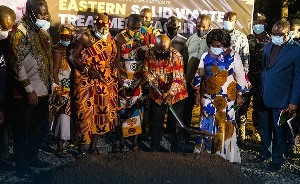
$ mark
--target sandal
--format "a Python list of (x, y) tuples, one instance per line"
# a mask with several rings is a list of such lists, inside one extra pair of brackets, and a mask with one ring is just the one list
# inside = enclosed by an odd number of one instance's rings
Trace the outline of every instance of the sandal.
[(78, 153), (77, 158), (77, 159), (86, 158), (88, 157), (87, 153), (85, 152), (81, 153)]
[(138, 145), (134, 145), (133, 147), (133, 151), (136, 152), (140, 150)]
[(63, 149), (65, 150), (58, 150), (56, 154), (56, 156), (62, 158), (66, 157), (70, 157), (72, 155), (68, 153), (67, 150)]

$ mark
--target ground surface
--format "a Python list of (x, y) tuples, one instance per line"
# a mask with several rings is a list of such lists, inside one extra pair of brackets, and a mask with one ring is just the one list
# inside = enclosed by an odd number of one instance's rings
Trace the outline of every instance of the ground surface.
[[(219, 156), (205, 153), (197, 154), (192, 153), (194, 145), (186, 143), (184, 148), (186, 153), (174, 153), (170, 152), (170, 143), (167, 138), (163, 138), (161, 145), (165, 148), (166, 152), (153, 153), (149, 151), (150, 140), (145, 139), (140, 141), (140, 145), (141, 151), (133, 152), (129, 149), (125, 149), (119, 153), (114, 152), (114, 146), (120, 142), (112, 135), (108, 134), (99, 138), (99, 142), (97, 146), (103, 153), (103, 155), (89, 155), (89, 157), (84, 159), (75, 159), (76, 149), (70, 147), (69, 151), (73, 156), (66, 158), (57, 158), (54, 153), (40, 151), (39, 158), (44, 161), (51, 164), (45, 168), (31, 168), (36, 175), (35, 180), (27, 180), (16, 176), (15, 169), (15, 165), (13, 161), (0, 161), (0, 183), (40, 183), (44, 184), (53, 183), (63, 183), (82, 184), (86, 183), (109, 184), (129, 184), (133, 183), (146, 184), (150, 183), (159, 184), (185, 184), (204, 183), (215, 184), (222, 183), (227, 184), (238, 183), (249, 184), (253, 183), (278, 184), (284, 183), (291, 184), (300, 184), (300, 155), (299, 153), (291, 157), (286, 157), (284, 166), (278, 172), (272, 172), (267, 169), (268, 163), (262, 163), (253, 162), (253, 159), (259, 155), (259, 147), (257, 143), (246, 141), (240, 144), (242, 163), (230, 163)], [(50, 147), (55, 151), (55, 142), (53, 139), (50, 143)], [(198, 121), (199, 117), (194, 112), (194, 122)], [(127, 139), (127, 146), (133, 145), (131, 141)], [(12, 146), (9, 151), (12, 153)]]

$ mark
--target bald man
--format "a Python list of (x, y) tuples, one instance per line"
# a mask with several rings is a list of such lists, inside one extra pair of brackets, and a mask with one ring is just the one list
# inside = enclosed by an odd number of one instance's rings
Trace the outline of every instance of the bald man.
[(185, 73), (187, 84), (187, 88), (189, 96), (185, 105), (183, 122), (186, 123), (186, 126), (189, 127), (191, 122), (192, 115), (192, 111), (194, 106), (194, 92), (193, 88), (192, 81), (195, 76), (196, 71), (198, 67), (202, 54), (208, 50), (209, 48), (206, 43), (206, 35), (209, 33), (211, 20), (209, 16), (207, 15), (199, 15), (197, 19), (196, 26), (196, 33), (189, 37), (189, 38), (186, 43), (187, 52), (188, 54), (188, 58), (187, 63), (184, 63), (185, 67)]
[(162, 34), (152, 25), (153, 23), (153, 19), (152, 10), (149, 8), (145, 8), (141, 10), (140, 14), (142, 18), (142, 27), (146, 30), (147, 34), (154, 34), (152, 35), (156, 36), (160, 34)]
[[(167, 35), (159, 35), (155, 37), (154, 47), (147, 50), (145, 58), (144, 74), (149, 82), (150, 83), (158, 88), (162, 93), (164, 97), (160, 97), (157, 92), (153, 89), (150, 90), (150, 98), (151, 96), (150, 105), (150, 120), (152, 143), (152, 151), (161, 151), (160, 143), (163, 133), (164, 128), (163, 126), (165, 114), (169, 105), (172, 105), (174, 109), (178, 116), (182, 119), (185, 99), (188, 96), (186, 88), (186, 82), (184, 76), (184, 65), (182, 56), (179, 51), (170, 46), (171, 42)], [(177, 121), (173, 115), (168, 115), (168, 118), (171, 123), (172, 127), (172, 133), (175, 134), (175, 140), (172, 144), (172, 151), (181, 152), (182, 150), (183, 133), (181, 129), (177, 129)]]
[[(96, 148), (99, 136), (111, 131), (117, 125), (117, 111), (116, 113), (118, 96), (117, 89), (117, 70), (115, 66), (115, 61), (117, 50), (115, 42), (109, 31), (111, 21), (106, 13), (100, 13), (94, 19), (94, 27), (86, 30), (78, 36), (77, 43), (71, 51), (70, 60), (75, 67), (74, 82), (74, 101), (76, 106), (77, 128), (77, 138), (80, 144), (78, 158), (86, 157), (88, 153), (96, 155), (101, 154), (101, 151)], [(87, 152), (85, 149), (85, 144), (91, 143)]]

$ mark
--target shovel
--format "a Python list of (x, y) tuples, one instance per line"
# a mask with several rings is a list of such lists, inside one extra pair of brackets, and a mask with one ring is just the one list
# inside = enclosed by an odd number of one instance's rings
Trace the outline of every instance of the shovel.
[[(192, 134), (207, 136), (213, 137), (216, 135), (207, 132), (207, 131), (191, 129), (192, 128), (187, 128), (182, 121), (178, 116), (172, 106), (173, 105), (169, 105), (169, 107), (168, 107), (171, 112), (174, 116), (177, 121), (182, 129), (186, 131), (187, 133)], [(162, 98), (163, 98), (163, 95), (157, 87), (155, 87), (151, 82), (149, 83), (151, 87), (155, 89)]]

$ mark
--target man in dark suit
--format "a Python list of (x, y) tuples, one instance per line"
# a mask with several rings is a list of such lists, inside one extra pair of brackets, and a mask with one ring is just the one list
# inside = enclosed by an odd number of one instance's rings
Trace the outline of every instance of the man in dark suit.
[[(261, 78), (261, 85), (259, 93), (260, 97), (259, 118), (259, 130), (261, 137), (261, 154), (260, 161), (264, 161), (272, 157), (272, 161), (270, 164), (270, 170), (279, 170), (284, 162), (283, 156), (287, 141), (286, 135), (287, 131), (285, 128), (278, 124), (280, 113), (283, 109), (289, 109), (289, 113), (293, 113), (296, 111), (299, 104), (300, 96), (300, 45), (290, 38), (290, 24), (286, 21), (278, 21), (273, 25), (271, 37), (272, 37), (272, 41), (265, 45), (263, 52), (263, 62)], [(272, 153), (268, 150), (271, 144), (273, 140), (272, 149)]]

